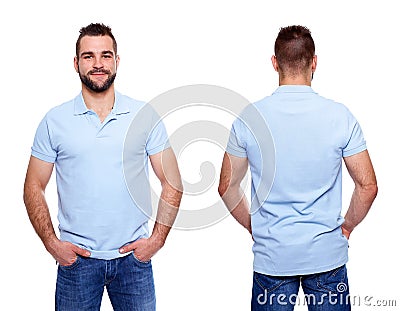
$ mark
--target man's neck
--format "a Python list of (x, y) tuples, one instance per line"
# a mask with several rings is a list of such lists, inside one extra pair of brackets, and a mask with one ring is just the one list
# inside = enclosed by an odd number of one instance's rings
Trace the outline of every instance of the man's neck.
[(103, 92), (97, 93), (92, 91), (88, 89), (84, 86), (82, 86), (82, 94), (85, 104), (87, 108), (93, 110), (99, 117), (102, 122), (108, 114), (109, 114), (113, 107), (115, 100), (115, 95), (114, 84), (109, 89)]
[(115, 99), (115, 91), (113, 85), (109, 88), (109, 89), (103, 92), (98, 93), (90, 90), (83, 86), (82, 89), (82, 95), (86, 104), (87, 108), (96, 111), (96, 109), (109, 109), (113, 107)]
[(311, 79), (307, 79), (303, 77), (298, 77), (282, 78), (280, 75), (279, 80), (279, 86), (286, 85), (302, 85), (311, 86)]

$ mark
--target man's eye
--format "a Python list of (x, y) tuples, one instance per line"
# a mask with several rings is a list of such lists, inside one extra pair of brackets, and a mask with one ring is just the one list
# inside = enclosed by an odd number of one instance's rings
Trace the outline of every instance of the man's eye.
[(104, 58), (112, 58), (112, 56), (110, 55), (103, 55)]
[(87, 55), (82, 58), (86, 59), (90, 59), (93, 57), (89, 55)]

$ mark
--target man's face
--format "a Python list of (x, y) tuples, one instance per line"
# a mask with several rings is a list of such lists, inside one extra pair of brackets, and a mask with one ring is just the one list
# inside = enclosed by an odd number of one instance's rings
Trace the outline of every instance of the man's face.
[(80, 45), (80, 49), (78, 57), (75, 57), (74, 63), (75, 69), (78, 73), (82, 82), (85, 87), (94, 92), (99, 93), (108, 90), (113, 83), (116, 76), (116, 73), (119, 62), (119, 57), (115, 55), (115, 51), (113, 49), (113, 40), (108, 36), (84, 36), (81, 40)]

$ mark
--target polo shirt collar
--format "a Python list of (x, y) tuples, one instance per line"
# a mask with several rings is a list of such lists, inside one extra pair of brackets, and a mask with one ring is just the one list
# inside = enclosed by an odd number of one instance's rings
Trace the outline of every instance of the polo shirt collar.
[[(115, 97), (114, 108), (113, 108), (111, 113), (116, 115), (128, 113), (130, 112), (129, 107), (126, 101), (123, 100), (122, 97), (120, 93), (116, 91), (115, 93)], [(81, 115), (87, 113), (89, 110), (86, 105), (83, 98), (82, 92), (81, 91), (79, 95), (75, 97), (74, 102), (74, 115)]]
[(278, 87), (273, 94), (280, 93), (316, 93), (310, 86), (306, 85), (282, 85)]

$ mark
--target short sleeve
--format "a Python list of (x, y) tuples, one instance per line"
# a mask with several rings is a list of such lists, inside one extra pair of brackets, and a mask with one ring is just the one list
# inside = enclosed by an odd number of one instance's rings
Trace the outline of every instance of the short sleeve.
[(49, 129), (48, 126), (47, 117), (45, 117), (40, 123), (37, 129), (34, 139), (33, 145), (31, 149), (32, 150), (31, 155), (39, 159), (47, 162), (54, 163), (57, 157), (57, 153), (52, 146), (51, 142)]
[(245, 144), (241, 138), (242, 135), (243, 137), (244, 125), (240, 119), (236, 119), (233, 123), (232, 126), (227, 146), (226, 151), (228, 153), (238, 157), (243, 157), (241, 158), (247, 157), (247, 153)]
[(155, 125), (151, 131), (146, 143), (146, 151), (148, 155), (153, 155), (162, 151), (170, 147), (170, 142), (169, 144), (168, 135), (165, 126), (161, 119), (157, 117), (158, 121), (156, 121)]
[(348, 126), (347, 135), (347, 144), (344, 146), (343, 151), (343, 157), (347, 157), (361, 152), (367, 149), (366, 142), (364, 138), (363, 133), (361, 127), (353, 115), (349, 112)]

